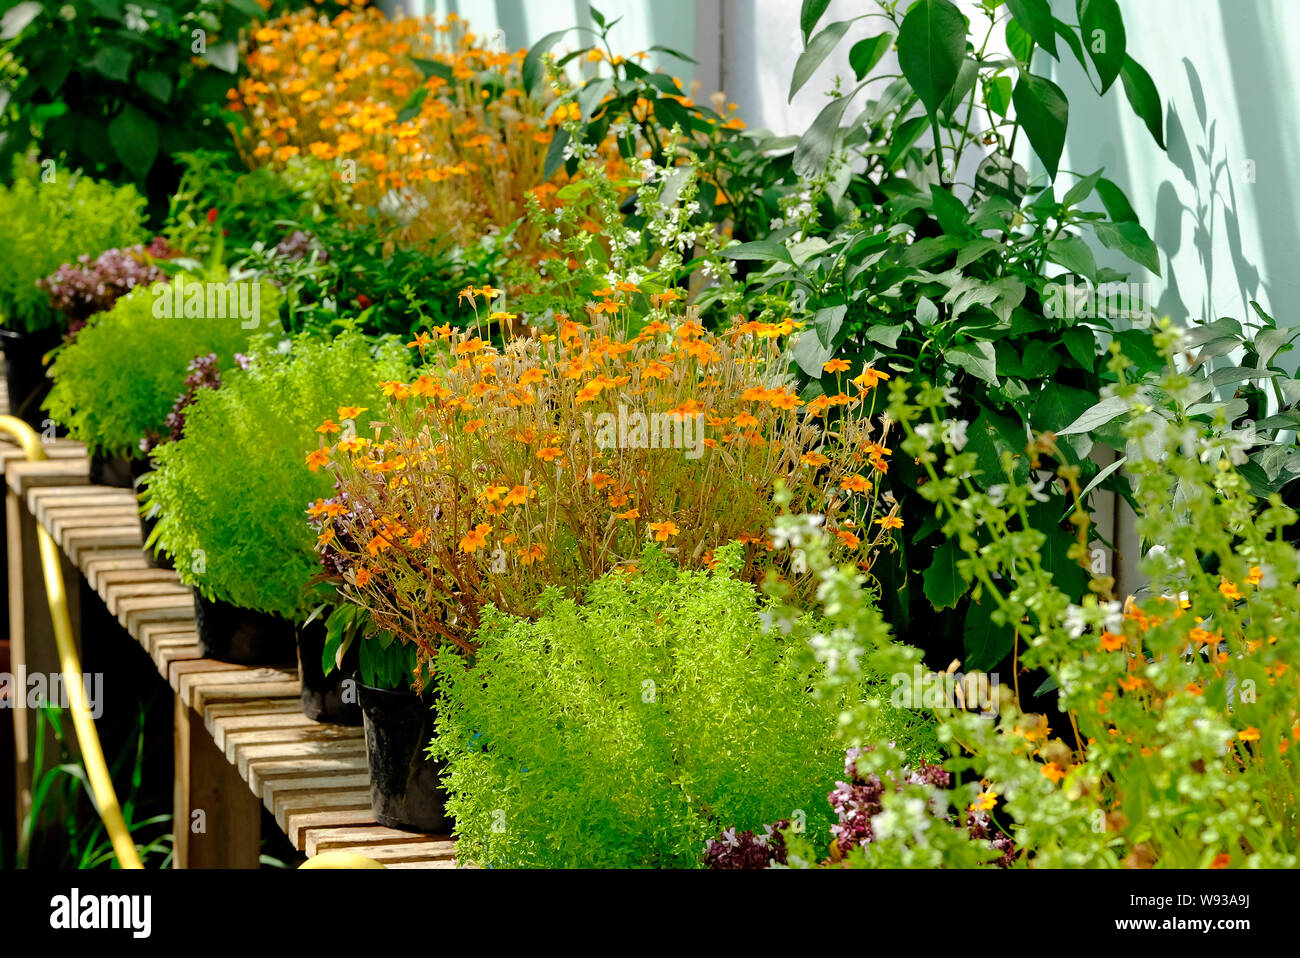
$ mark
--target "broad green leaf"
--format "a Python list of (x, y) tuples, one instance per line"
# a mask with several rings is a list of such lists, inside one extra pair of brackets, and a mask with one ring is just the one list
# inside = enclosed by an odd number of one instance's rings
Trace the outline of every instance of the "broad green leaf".
[(1092, 282), (1096, 281), (1097, 268), (1094, 255), (1086, 243), (1078, 236), (1065, 236), (1049, 242), (1047, 249), (1048, 258), (1053, 262), (1064, 267), (1071, 272), (1086, 278)]
[(1147, 71), (1130, 56), (1125, 56), (1120, 74), (1126, 95), (1135, 113), (1142, 120), (1161, 149), (1166, 149), (1163, 130), (1164, 120), (1161, 100), (1157, 88)]
[(136, 179), (142, 180), (148, 174), (158, 153), (159, 139), (157, 126), (154, 120), (134, 107), (127, 105), (117, 117), (109, 124), (108, 131), (109, 142), (118, 158)]
[(1091, 328), (1084, 326), (1073, 326), (1062, 331), (1061, 340), (1072, 357), (1078, 362), (1081, 367), (1090, 372), (1095, 371), (1097, 358), (1095, 334)]
[[(960, 107), (966, 100), (979, 76), (978, 66), (973, 59), (967, 58), (962, 61), (957, 80), (953, 87), (941, 103), (939, 109), (940, 115), (951, 122)], [(977, 102), (974, 107), (978, 107)]]
[(423, 103), (430, 93), (429, 88), (425, 86), (421, 86), (413, 90), (406, 103), (397, 115), (397, 122), (406, 123), (418, 116)]
[(981, 488), (1008, 481), (1002, 465), (1003, 454), (1009, 454), (1012, 458), (1012, 475), (1018, 483), (1028, 479), (1030, 468), (1026, 453), (1028, 439), (1024, 425), (1018, 421), (983, 408), (974, 422), (968, 428), (968, 443), (966, 451), (975, 454), (979, 474), (976, 479)]
[(794, 172), (805, 177), (815, 177), (825, 169), (839, 131), (839, 125), (851, 97), (843, 96), (832, 99), (822, 110), (798, 143), (792, 161)]
[(1016, 20), (1008, 20), (1005, 27), (1005, 41), (1008, 50), (1018, 63), (1029, 66), (1031, 61), (1034, 41), (1027, 31)]
[(923, 591), (935, 609), (953, 608), (969, 588), (971, 582), (969, 578), (963, 575), (958, 567), (958, 559), (963, 556), (956, 542), (948, 538), (935, 550), (933, 561), (923, 574)]
[(233, 75), (238, 71), (239, 63), (238, 46), (232, 41), (227, 41), (207, 48), (204, 58), (210, 64), (225, 72)]
[(824, 346), (834, 346), (835, 338), (841, 329), (847, 310), (847, 305), (841, 304), (820, 309), (815, 313), (811, 328), (816, 330), (818, 338)]
[(1267, 329), (1260, 332), (1255, 336), (1254, 345), (1261, 366), (1267, 367), (1280, 348), (1288, 341), (1290, 330), (1284, 329)]
[(898, 40), (898, 54), (900, 70), (931, 115), (936, 115), (940, 105), (956, 83), (966, 54), (966, 19), (949, 0), (918, 0), (909, 8), (900, 28)]
[(1116, 396), (1101, 400), (1079, 416), (1065, 428), (1055, 430), (1059, 436), (1088, 433), (1120, 417), (1129, 411), (1128, 401)]
[(817, 34), (806, 46), (796, 61), (788, 94), (788, 100), (792, 100), (796, 94), (844, 37), (853, 20), (836, 21)]
[(1019, 120), (1034, 150), (1053, 180), (1057, 174), (1068, 122), (1068, 101), (1058, 86), (1048, 79), (1022, 72), (1013, 90), (1013, 102)]
[(1006, 118), (1008, 110), (1011, 104), (1012, 92), (1012, 83), (1010, 78), (1006, 76), (999, 76), (984, 84), (984, 94), (986, 103), (993, 112), (1002, 118)]
[(1138, 222), (1129, 221), (1118, 223), (1099, 221), (1094, 224), (1095, 233), (1100, 242), (1107, 247), (1116, 251), (1158, 276), (1161, 275), (1158, 249)]
[(859, 81), (864, 79), (890, 48), (894, 41), (895, 35), (891, 33), (883, 33), (876, 36), (862, 39), (858, 41), (850, 48), (849, 57), (849, 63), (855, 74), (855, 78)]
[(929, 117), (923, 113), (905, 120), (896, 128), (890, 136), (890, 150), (885, 162), (885, 168), (890, 171), (895, 169), (899, 161), (929, 127)]
[(1086, 73), (1088, 65), (1078, 32), (1054, 17), (1054, 25), (1057, 35), (1066, 42), (1080, 65)]
[(991, 618), (991, 612), (996, 606), (994, 600), (985, 593), (981, 602), (971, 602), (967, 610), (963, 632), (964, 659), (962, 665), (965, 672), (990, 671), (1010, 654), (1014, 645), (1014, 634), (1010, 628), (995, 624)]
[(721, 251), (723, 255), (733, 260), (778, 261), (793, 266), (794, 262), (790, 252), (784, 244), (771, 240), (758, 240), (747, 243), (739, 244), (725, 248)]
[(421, 58), (412, 58), (412, 62), (416, 65), (425, 79), (434, 76), (449, 82), (452, 80), (452, 67), (448, 64), (440, 61)]
[(133, 56), (132, 52), (124, 47), (116, 46), (104, 46), (99, 49), (91, 60), (89, 65), (106, 78), (120, 82), (124, 82), (128, 79)]
[(1068, 190), (1062, 200), (1062, 205), (1068, 209), (1077, 205), (1089, 196), (1094, 190), (1101, 178), (1102, 171), (1098, 170), (1091, 174), (1082, 178)]
[(1006, 0), (1007, 7), (1015, 20), (1033, 40), (1055, 58), (1059, 59), (1056, 48), (1056, 35), (1050, 6), (1047, 0)]
[(960, 249), (956, 261), (956, 269), (963, 269), (972, 262), (976, 261), (991, 251), (1002, 251), (1006, 248), (1000, 241), (989, 238), (980, 238), (966, 244)]
[(1030, 422), (1032, 428), (1037, 432), (1051, 431), (1057, 432), (1072, 423), (1095, 404), (1095, 392), (1054, 382), (1049, 382), (1040, 393), (1031, 411)]
[(1096, 190), (1112, 222), (1137, 222), (1138, 218), (1122, 189), (1112, 181), (1106, 178), (1102, 178), (1097, 181)]
[(526, 54), (522, 67), (521, 76), (525, 90), (530, 93), (536, 92), (544, 74), (542, 58), (571, 28), (551, 32), (545, 35), (530, 48)]
[(946, 361), (989, 384), (996, 385), (998, 381), (994, 346), (991, 343), (981, 341), (961, 344), (950, 348), (943, 354)]
[(554, 134), (545, 158), (543, 173), (544, 179), (549, 180), (565, 161), (564, 152), (571, 139), (569, 132), (562, 127), (558, 127)]
[(136, 81), (141, 89), (163, 104), (170, 102), (173, 88), (172, 80), (167, 74), (152, 70), (142, 70), (136, 74)]
[(807, 44), (812, 32), (829, 6), (830, 0), (803, 0), (800, 15), (800, 26), (804, 43)]
[(803, 372), (814, 379), (820, 378), (824, 372), (823, 365), (834, 355), (835, 347), (823, 345), (816, 334), (810, 330), (804, 330), (797, 338), (792, 348), (793, 357)]
[(863, 332), (866, 339), (889, 349), (896, 348), (898, 339), (906, 328), (903, 324), (890, 326), (872, 325), (867, 326)]
[[(1121, 456), (1112, 463), (1101, 470), (1082, 490), (1078, 500), (1086, 505), (1088, 495), (1111, 475), (1123, 466), (1127, 461), (1127, 456)], [(1062, 516), (1061, 521), (1065, 520), (1077, 506), (1072, 502), (1070, 506)]]
[(939, 311), (937, 306), (927, 297), (923, 296), (919, 298), (916, 308), (915, 314), (918, 324), (923, 328), (927, 328), (935, 324), (939, 318)]
[(1099, 76), (1103, 94), (1120, 74), (1125, 62), (1126, 37), (1121, 13), (1116, 0), (1078, 0), (1077, 7), (1083, 45)]
[(969, 233), (966, 223), (970, 213), (965, 206), (951, 191), (936, 184), (931, 184), (930, 190), (934, 215), (945, 234), (961, 236)]

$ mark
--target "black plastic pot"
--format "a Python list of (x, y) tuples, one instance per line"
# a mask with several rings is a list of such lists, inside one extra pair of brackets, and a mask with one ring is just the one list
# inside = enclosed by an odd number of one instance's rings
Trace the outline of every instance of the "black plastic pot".
[[(151, 568), (169, 570), (175, 570), (174, 560), (168, 553), (159, 554), (155, 552), (154, 548), (144, 546), (142, 550), (146, 562)], [(158, 516), (147, 516), (141, 512), (140, 520), (142, 535), (142, 544), (147, 543), (149, 538), (157, 524), (159, 520)]]
[[(319, 618), (306, 625), (297, 628), (297, 640), (302, 709), (307, 717), (319, 722), (350, 726), (360, 726), (363, 722), (362, 712), (355, 693), (357, 684), (353, 676), (359, 665), (359, 651), (355, 642), (344, 656), (342, 668), (335, 668), (327, 676), (323, 670), (322, 659), (326, 638), (325, 619)], [(345, 690), (351, 688), (351, 696), (345, 695)]]
[(390, 691), (359, 685), (359, 697), (363, 713), (371, 784), (372, 811), (378, 823), (395, 829), (437, 834), (449, 833), (453, 822), (446, 812), (446, 793), (439, 780), (445, 763), (428, 759), (426, 750), (433, 735), (434, 712), (431, 701), (408, 691)]
[(230, 663), (248, 665), (283, 665), (294, 661), (296, 652), (295, 629), (292, 623), (278, 616), (240, 608), (224, 601), (208, 601), (195, 589), (194, 594), (196, 625), (204, 657)]
[(55, 326), (29, 333), (12, 329), (0, 329), (0, 343), (3, 347), (10, 413), (22, 419), (39, 432), (43, 431), (46, 414), (41, 407), (52, 385), (46, 374), (46, 368), (42, 361), (45, 355), (61, 343), (63, 331)]
[(99, 452), (91, 454), (89, 468), (89, 480), (91, 485), (106, 486), (117, 488), (134, 489), (136, 480), (149, 470), (148, 461), (141, 459), (129, 459), (123, 456), (108, 457)]

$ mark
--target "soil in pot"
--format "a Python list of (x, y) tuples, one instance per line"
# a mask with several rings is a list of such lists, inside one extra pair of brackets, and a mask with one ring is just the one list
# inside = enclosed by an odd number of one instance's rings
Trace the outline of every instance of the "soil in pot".
[(359, 649), (355, 641), (344, 656), (342, 668), (335, 668), (325, 675), (322, 659), (327, 633), (324, 618), (318, 618), (297, 629), (299, 672), (302, 686), (301, 699), (304, 714), (315, 721), (348, 726), (360, 726), (363, 722), (361, 707), (356, 700), (357, 683), (353, 677), (359, 666)]
[(283, 665), (294, 661), (296, 652), (295, 629), (292, 622), (275, 615), (243, 609), (223, 601), (208, 601), (195, 588), (194, 595), (196, 625), (204, 657), (230, 663), (248, 665)]
[(46, 368), (42, 362), (43, 357), (62, 342), (64, 332), (56, 326), (30, 332), (11, 329), (0, 329), (0, 344), (4, 349), (6, 383), (8, 391), (10, 413), (22, 419), (39, 432), (43, 431), (47, 414), (41, 407), (52, 385), (46, 374)]
[(445, 762), (429, 760), (426, 751), (433, 734), (434, 712), (431, 700), (407, 691), (382, 690), (360, 684), (359, 696), (363, 714), (371, 784), (372, 811), (378, 823), (392, 828), (436, 834), (450, 833), (452, 820), (446, 811), (446, 793), (439, 781)]

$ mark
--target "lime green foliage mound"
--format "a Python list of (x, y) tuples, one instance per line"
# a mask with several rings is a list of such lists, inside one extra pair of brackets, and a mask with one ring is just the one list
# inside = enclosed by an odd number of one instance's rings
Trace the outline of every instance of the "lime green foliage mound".
[(162, 546), (174, 556), (180, 579), (212, 598), (302, 621), (309, 600), (304, 588), (320, 568), (305, 510), (313, 501), (334, 495), (332, 473), (325, 469), (312, 473), (305, 464), (306, 453), (318, 447), (317, 428), (327, 419), (337, 418), (339, 405), (350, 404), (377, 409), (384, 407), (378, 381), (404, 378), (409, 369), (406, 350), (394, 340), (377, 347), (358, 334), (345, 334), (332, 341), (297, 339), (284, 354), (268, 348), (254, 355), (249, 370), (224, 373), (220, 389), (202, 390), (188, 410), (183, 438), (156, 448), (157, 469), (148, 477), (145, 500), (157, 504), (161, 512), (157, 533)]
[(726, 828), (748, 829), (805, 816), (809, 833), (824, 834), (831, 820), (826, 797), (843, 771), (844, 743), (834, 736), (843, 698), (816, 699), (808, 692), (817, 675), (803, 651), (811, 621), (765, 631), (756, 591), (730, 577), (738, 555), (734, 546), (721, 549), (715, 573), (682, 572), (660, 554), (648, 551), (636, 575), (613, 574), (593, 584), (581, 606), (550, 591), (542, 600), (543, 615), (534, 623), (490, 610), (476, 637), (482, 648), (472, 669), (450, 651), (438, 657), (439, 703), (434, 753), (448, 760), (449, 808), (456, 817), (460, 858), (480, 864), (511, 867), (698, 867), (707, 841)]
[[(138, 287), (80, 330), (75, 341), (59, 350), (49, 373), (55, 384), (44, 406), (54, 420), (66, 426), (70, 436), (107, 455), (142, 456), (139, 444), (148, 431), (165, 433), (164, 423), (178, 396), (183, 392), (189, 364), (196, 357), (215, 353), (222, 373), (235, 366), (234, 353), (248, 352), (253, 338), (281, 329), (278, 317), (279, 294), (271, 284), (260, 284), (258, 320), (242, 320), (235, 309), (225, 309), (225, 318), (167, 317), (152, 289)], [(182, 290), (204, 289), (195, 278), (179, 277)], [(249, 292), (244, 301), (251, 305), (253, 298)], [(167, 295), (159, 283), (159, 295)]]
[(41, 166), (29, 161), (16, 163), (14, 183), (0, 188), (0, 313), (2, 324), (31, 331), (58, 323), (61, 316), (49, 307), (49, 295), (36, 282), (82, 254), (94, 257), (105, 250), (142, 243), (148, 239), (144, 225), (144, 199), (132, 186), (114, 186), (82, 176), (74, 176), (62, 168), (50, 169), (53, 179), (47, 182)]

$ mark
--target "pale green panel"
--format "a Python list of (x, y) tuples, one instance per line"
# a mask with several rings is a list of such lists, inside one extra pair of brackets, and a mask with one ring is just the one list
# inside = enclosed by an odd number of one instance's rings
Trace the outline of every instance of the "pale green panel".
[[(1300, 325), (1300, 164), (1295, 119), (1300, 113), (1300, 74), (1293, 37), (1300, 35), (1300, 3), (1290, 0), (1120, 0), (1126, 24), (1128, 52), (1148, 69), (1165, 104), (1168, 153), (1162, 152), (1130, 109), (1119, 81), (1099, 100), (1070, 53), (1059, 66), (1044, 56), (1035, 69), (1050, 69), (1070, 99), (1069, 136), (1061, 167), (1087, 172), (1100, 167), (1123, 188), (1159, 248), (1163, 277), (1147, 277), (1160, 293), (1159, 311), (1183, 321), (1224, 316), (1254, 318), (1248, 300), (1255, 299), (1285, 326)], [(1056, 14), (1074, 23), (1074, 1), (1056, 0)], [(1128, 269), (1123, 260), (1107, 253), (1105, 263)]]
[[(472, 30), (481, 36), (494, 36), (499, 30), (508, 49), (526, 48), (550, 32), (577, 26), (591, 28), (590, 5), (586, 0), (401, 0), (383, 6), (391, 15), (399, 8), (412, 15), (433, 14), (441, 17), (453, 12), (469, 21)], [(599, 0), (595, 5), (608, 21), (623, 18), (611, 32), (611, 46), (616, 54), (630, 55), (655, 45), (667, 47), (692, 56), (695, 48), (695, 2), (689, 0)], [(655, 52), (647, 63), (652, 69), (659, 66), (686, 82), (694, 76), (692, 64)], [(573, 33), (554, 47), (559, 52), (588, 44), (577, 35)]]

